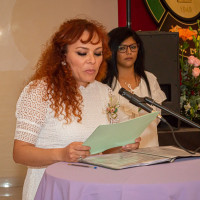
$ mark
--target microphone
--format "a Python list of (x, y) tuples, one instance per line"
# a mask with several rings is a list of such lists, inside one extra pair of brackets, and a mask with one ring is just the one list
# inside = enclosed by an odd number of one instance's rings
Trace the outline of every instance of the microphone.
[(139, 107), (150, 113), (151, 113), (153, 109), (149, 106), (146, 103), (143, 98), (136, 96), (138, 95), (133, 94), (125, 89), (123, 88), (121, 88), (118, 93), (122, 96), (129, 100), (129, 102), (137, 106), (138, 107)]
[[(131, 93), (125, 89), (123, 88), (121, 88), (118, 93), (122, 96), (129, 100), (129, 102), (136, 106), (141, 108), (146, 111), (150, 113), (153, 112), (155, 112), (155, 110), (153, 110), (153, 108), (147, 105), (144, 99), (144, 98), (139, 97), (136, 95)], [(161, 121), (166, 122), (166, 121), (159, 113), (157, 117), (161, 120)]]

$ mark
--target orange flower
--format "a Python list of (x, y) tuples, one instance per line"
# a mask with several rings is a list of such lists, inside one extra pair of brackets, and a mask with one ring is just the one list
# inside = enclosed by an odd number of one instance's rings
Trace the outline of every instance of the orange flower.
[(197, 31), (195, 30), (190, 30), (188, 27), (187, 29), (179, 27), (177, 24), (174, 28), (172, 25), (172, 29), (168, 30), (171, 32), (179, 32), (179, 37), (184, 41), (188, 40), (192, 40), (193, 38), (194, 37), (192, 36), (197, 37)]
[(178, 31), (181, 27), (177, 25), (175, 27), (171, 26), (173, 27), (168, 31), (171, 32), (178, 32)]
[(189, 28), (187, 29), (179, 29), (179, 37), (182, 38), (183, 41), (188, 40), (186, 39), (191, 40), (194, 38), (191, 36), (197, 37), (197, 31), (195, 30), (189, 30)]

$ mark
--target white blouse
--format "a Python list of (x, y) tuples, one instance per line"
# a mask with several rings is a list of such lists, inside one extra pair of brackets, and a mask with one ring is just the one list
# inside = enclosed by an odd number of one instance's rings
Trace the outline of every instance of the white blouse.
[[(117, 80), (117, 82), (114, 92), (113, 90), (114, 95), (118, 97), (120, 106), (118, 113), (119, 118), (118, 116), (119, 122), (121, 122), (126, 121), (139, 116), (146, 114), (147, 112), (130, 103), (129, 101), (122, 96), (118, 94), (119, 89), (120, 90), (121, 86), (119, 82)], [(141, 135), (141, 137), (140, 148), (145, 147), (157, 146), (159, 145), (158, 141), (157, 126), (160, 120), (156, 119), (144, 130), (144, 131)], [(163, 91), (161, 90), (156, 78), (152, 73), (145, 71), (150, 86), (152, 98), (153, 99), (158, 103), (162, 103), (166, 98), (166, 97)], [(141, 97), (145, 97), (149, 96), (148, 89), (146, 83), (142, 78), (139, 85), (139, 86), (135, 88), (132, 92), (138, 96)], [(154, 110), (159, 111), (161, 110), (157, 108), (152, 106)]]
[[(66, 146), (75, 141), (84, 142), (99, 125), (110, 123), (105, 111), (109, 100), (109, 87), (99, 82), (95, 81), (89, 84), (86, 88), (81, 86), (80, 89), (83, 100), (82, 116), (82, 120), (79, 124), (76, 119), (73, 119), (72, 123), (66, 124), (62, 116), (58, 119), (54, 117), (54, 111), (50, 107), (50, 102), (42, 99), (44, 93), (46, 89), (46, 85), (42, 80), (36, 88), (29, 91), (30, 84), (26, 86), (21, 94), (19, 99), (17, 103), (16, 114), (17, 121), (16, 126), (15, 139), (33, 144), (37, 147), (44, 148), (61, 148)], [(41, 168), (37, 167), (28, 167), (28, 169), (24, 185), (23, 192), (23, 200), (33, 200), (45, 169), (45, 167)]]

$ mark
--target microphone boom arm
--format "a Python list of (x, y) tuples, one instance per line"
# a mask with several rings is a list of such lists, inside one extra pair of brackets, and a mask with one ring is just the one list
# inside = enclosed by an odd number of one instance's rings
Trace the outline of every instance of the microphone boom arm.
[(157, 107), (160, 108), (160, 109), (165, 111), (175, 117), (187, 123), (192, 126), (200, 129), (200, 125), (199, 125), (196, 123), (188, 119), (177, 113), (176, 113), (168, 108), (166, 108), (166, 107), (159, 104), (152, 99), (148, 97), (144, 97), (145, 102), (149, 104)]

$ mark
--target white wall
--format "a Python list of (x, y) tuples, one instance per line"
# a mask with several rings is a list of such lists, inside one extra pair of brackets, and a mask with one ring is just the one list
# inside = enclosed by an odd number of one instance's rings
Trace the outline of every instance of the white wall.
[(15, 128), (15, 105), (20, 93), (24, 86), (25, 82), (33, 72), (33, 68), (36, 63), (41, 51), (43, 45), (51, 35), (65, 19), (77, 17), (88, 17), (97, 20), (105, 25), (108, 31), (118, 26), (118, 13), (117, 0), (0, 0), (0, 80), (0, 177), (13, 177), (24, 176), (26, 171), (25, 167), (14, 163), (12, 159), (12, 154), (13, 140)]

